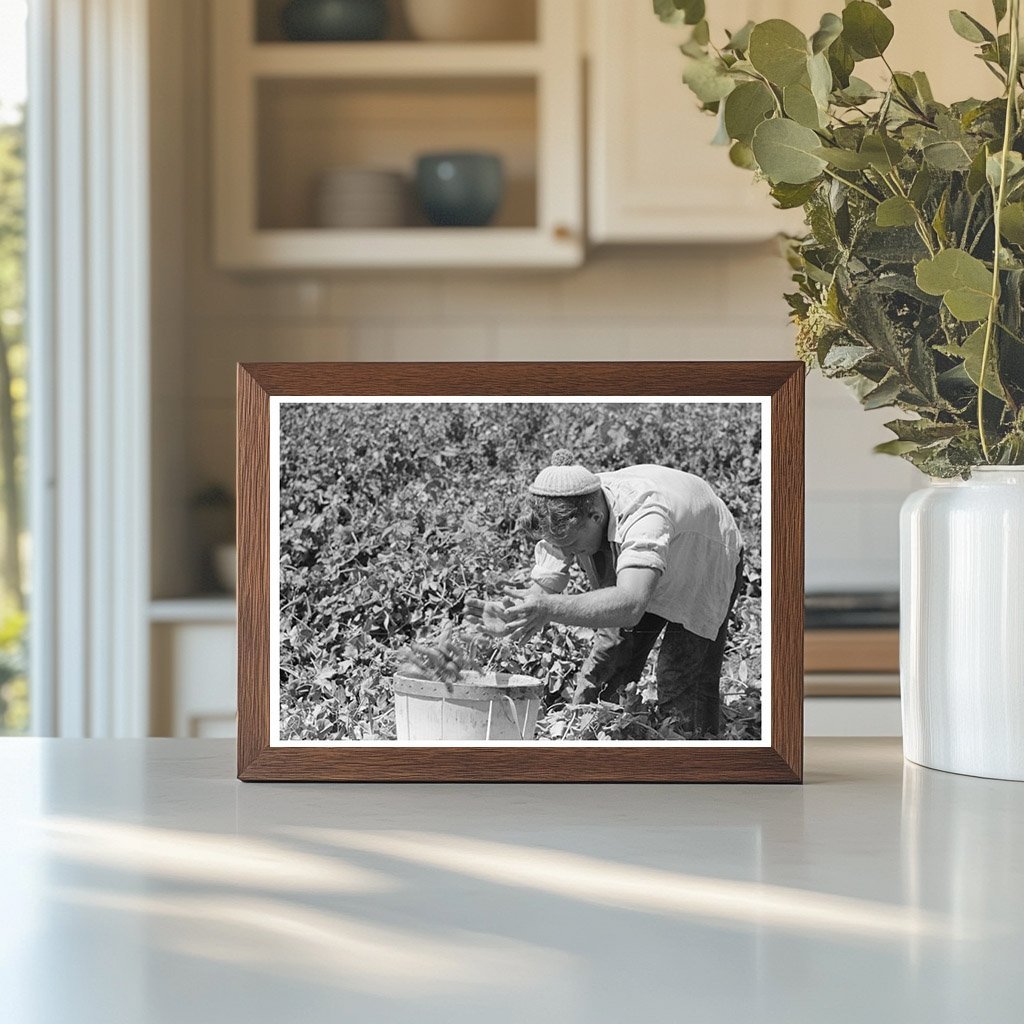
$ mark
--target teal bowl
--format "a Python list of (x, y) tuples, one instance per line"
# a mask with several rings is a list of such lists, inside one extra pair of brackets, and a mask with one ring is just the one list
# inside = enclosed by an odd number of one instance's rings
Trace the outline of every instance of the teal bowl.
[(387, 0), (290, 0), (281, 13), (281, 26), (286, 38), (293, 41), (367, 41), (381, 39), (386, 32), (388, 19)]
[(432, 225), (450, 227), (481, 227), (491, 222), (500, 207), (504, 194), (504, 174), (502, 159), (494, 154), (478, 152), (446, 152), (426, 154), (418, 159), (416, 169), (416, 191), (425, 215)]

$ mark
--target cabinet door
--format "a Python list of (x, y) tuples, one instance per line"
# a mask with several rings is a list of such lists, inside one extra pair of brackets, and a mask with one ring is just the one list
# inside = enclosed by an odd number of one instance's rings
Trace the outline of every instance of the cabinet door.
[[(709, 144), (716, 131), (715, 119), (700, 112), (693, 96), (680, 79), (685, 62), (677, 47), (688, 37), (688, 27), (662, 25), (646, 0), (587, 0), (590, 6), (589, 101), (589, 232), (593, 242), (702, 242), (763, 239), (782, 231), (799, 231), (803, 221), (798, 212), (775, 210), (766, 187), (729, 161), (727, 148)], [(749, 19), (790, 17), (805, 30), (817, 23), (817, 14), (800, 17), (799, 6), (818, 12), (826, 7), (824, 0), (734, 0), (718, 3), (707, 4), (714, 39), (721, 38), (725, 28), (738, 29)]]
[[(766, 238), (780, 231), (801, 231), (803, 219), (798, 211), (777, 211), (767, 196), (767, 186), (729, 162), (726, 148), (709, 145), (716, 128), (715, 120), (701, 113), (681, 78), (684, 61), (677, 48), (690, 31), (684, 26), (665, 26), (658, 21), (648, 0), (587, 0), (590, 31), (589, 66), (589, 233), (593, 242), (699, 242)], [(896, 69), (928, 71), (937, 99), (947, 102), (973, 95), (984, 97), (998, 94), (998, 83), (974, 57), (972, 45), (954, 35), (945, 7), (930, 0), (901, 0), (886, 11), (897, 29), (887, 57)], [(709, 0), (707, 7), (713, 38), (722, 39), (723, 28), (737, 29), (748, 19), (786, 18), (810, 35), (825, 10), (841, 11), (843, 3), (824, 0)], [(990, 0), (965, 0), (956, 4), (990, 25), (993, 19)], [(889, 77), (881, 61), (860, 63), (857, 74), (879, 85)]]

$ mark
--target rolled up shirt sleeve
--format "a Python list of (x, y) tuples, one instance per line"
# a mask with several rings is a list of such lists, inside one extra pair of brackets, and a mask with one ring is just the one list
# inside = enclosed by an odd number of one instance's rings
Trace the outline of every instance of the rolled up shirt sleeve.
[(618, 537), (619, 553), (616, 562), (616, 573), (628, 568), (651, 568), (662, 574), (666, 571), (668, 560), (668, 549), (672, 534), (669, 518), (661, 510), (645, 510), (624, 525)]
[(562, 551), (547, 542), (542, 540), (536, 544), (534, 553), (535, 563), (530, 575), (532, 581), (538, 584), (548, 591), (554, 593), (560, 593), (566, 588), (569, 582), (569, 574), (570, 562)]

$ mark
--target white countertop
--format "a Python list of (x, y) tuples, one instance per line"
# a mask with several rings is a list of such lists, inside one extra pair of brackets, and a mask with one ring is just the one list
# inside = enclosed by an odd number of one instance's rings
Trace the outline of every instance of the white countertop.
[(246, 785), (235, 782), (231, 741), (0, 740), (0, 880), (0, 990), (5, 1024), (163, 1024), (167, 1022), (471, 1022), (694, 1022), (919, 1022), (957, 1024), (1019, 1020), (1024, 1009), (1024, 785), (948, 775), (902, 763), (898, 740), (808, 740), (805, 786)]

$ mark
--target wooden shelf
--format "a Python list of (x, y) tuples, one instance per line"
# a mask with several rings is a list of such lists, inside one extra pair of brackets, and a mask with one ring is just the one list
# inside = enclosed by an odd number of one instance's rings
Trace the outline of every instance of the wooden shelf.
[(900, 696), (899, 674), (877, 673), (829, 673), (813, 672), (805, 675), (804, 684), (805, 697), (891, 698)]
[(155, 599), (149, 603), (149, 618), (152, 623), (186, 624), (201, 623), (235, 623), (237, 616), (236, 602), (233, 595), (220, 595), (212, 594), (177, 598)]
[[(233, 270), (384, 268), (553, 268), (579, 266), (584, 256), (581, 37), (578, 5), (561, 0), (537, 0), (537, 40), (454, 44), (398, 40), (360, 43), (257, 42), (256, 18), (273, 12), (248, 0), (219, 0), (211, 6), (212, 52), (213, 246), (218, 266)], [(418, 154), (449, 150), (497, 152), (504, 164), (507, 189), (492, 228), (438, 229), (418, 225), (420, 210), (405, 218), (410, 228), (359, 230), (318, 229), (314, 198), (321, 174), (335, 167), (363, 167), (412, 173)]]
[(515, 229), (487, 228), (408, 228), (373, 231), (355, 231), (320, 229), (262, 230), (241, 238), (237, 247), (224, 245), (220, 254), (221, 265), (230, 269), (260, 267), (290, 269), (313, 269), (319, 267), (357, 268), (371, 266), (395, 268), (411, 268), (433, 265), (452, 267), (571, 267), (579, 264), (578, 239), (569, 234), (562, 238), (547, 238), (530, 228)]
[(477, 77), (533, 76), (542, 72), (545, 54), (536, 43), (487, 43), (441, 44), (414, 42), (378, 43), (265, 43), (251, 45), (242, 61), (255, 78), (281, 77), (305, 79), (314, 78), (404, 78), (422, 76), (437, 78), (472, 76)]
[(868, 673), (899, 674), (899, 632), (893, 629), (816, 629), (805, 631), (804, 664), (806, 673)]

